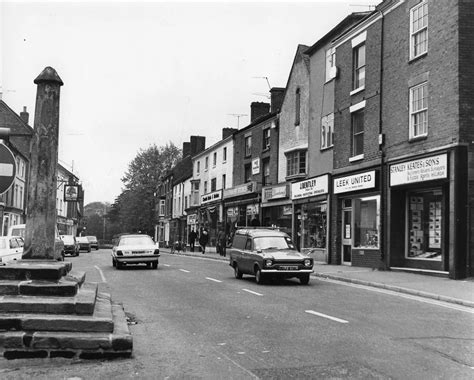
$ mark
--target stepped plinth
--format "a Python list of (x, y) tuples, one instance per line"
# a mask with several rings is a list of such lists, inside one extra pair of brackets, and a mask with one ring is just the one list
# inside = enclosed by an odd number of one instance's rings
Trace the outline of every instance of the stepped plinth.
[(109, 294), (98, 292), (98, 285), (85, 282), (85, 273), (72, 271), (72, 263), (49, 260), (21, 260), (0, 267), (0, 349), (6, 359), (59, 357), (92, 359), (101, 358), (130, 357), (134, 343), (127, 324), (125, 313), (121, 305), (113, 302)]

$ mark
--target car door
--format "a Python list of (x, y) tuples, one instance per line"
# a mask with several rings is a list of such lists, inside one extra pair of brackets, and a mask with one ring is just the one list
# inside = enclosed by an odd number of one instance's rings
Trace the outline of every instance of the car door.
[(246, 273), (252, 273), (253, 269), (252, 268), (252, 239), (251, 237), (247, 237), (244, 248), (242, 251), (242, 260), (241, 258), (242, 264), (242, 271)]
[(20, 260), (22, 256), (22, 253), (23, 249), (18, 242), (16, 238), (10, 238), (9, 241), (9, 256), (8, 260), (10, 261), (15, 260)]

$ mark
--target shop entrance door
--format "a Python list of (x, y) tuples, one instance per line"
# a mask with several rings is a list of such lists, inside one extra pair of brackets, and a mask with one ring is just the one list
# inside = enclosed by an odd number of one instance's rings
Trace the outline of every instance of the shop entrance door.
[(342, 264), (347, 265), (351, 265), (352, 245), (352, 208), (347, 208), (342, 210)]

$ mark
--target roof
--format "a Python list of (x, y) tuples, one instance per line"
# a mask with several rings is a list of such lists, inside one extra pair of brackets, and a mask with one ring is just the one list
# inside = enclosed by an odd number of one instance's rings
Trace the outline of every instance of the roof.
[(277, 228), (265, 228), (259, 227), (255, 228), (249, 227), (245, 227), (241, 228), (238, 228), (235, 233), (235, 235), (244, 235), (252, 237), (276, 236), (278, 236), (287, 237), (288, 235), (284, 232), (281, 231)]
[(30, 126), (14, 111), (2, 100), (0, 100), (0, 127), (5, 128), (9, 128), (12, 134), (16, 134), (18, 136), (11, 136), (9, 140), (10, 145), (26, 158), (28, 159), (30, 154), (30, 140), (34, 133), (34, 129)]

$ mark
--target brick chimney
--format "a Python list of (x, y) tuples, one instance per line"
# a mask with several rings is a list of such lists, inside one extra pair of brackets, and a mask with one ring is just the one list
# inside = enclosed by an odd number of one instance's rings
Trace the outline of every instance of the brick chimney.
[(189, 155), (190, 155), (191, 147), (191, 143), (189, 142), (183, 142), (182, 155), (183, 158)]
[(270, 105), (269, 103), (259, 102), (252, 102), (251, 105), (251, 119), (250, 121), (251, 123), (258, 118), (269, 113), (270, 111)]
[(20, 117), (27, 125), (29, 121), (29, 113), (27, 111), (27, 107), (25, 106), (24, 105), (23, 110), (20, 114)]
[(192, 156), (205, 150), (205, 136), (191, 136), (190, 141), (190, 153)]
[(285, 88), (278, 87), (274, 87), (270, 90), (271, 98), (271, 112), (278, 112), (281, 108), (285, 91)]
[(233, 133), (238, 131), (238, 129), (236, 128), (223, 128), (222, 131), (222, 140), (226, 139), (228, 137), (233, 134)]

